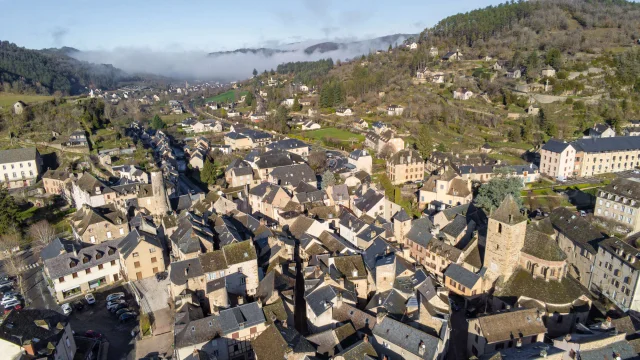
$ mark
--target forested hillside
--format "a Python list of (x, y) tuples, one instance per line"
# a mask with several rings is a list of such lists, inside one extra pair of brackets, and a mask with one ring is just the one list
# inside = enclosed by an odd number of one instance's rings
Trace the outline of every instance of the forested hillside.
[(35, 92), (41, 94), (52, 94), (57, 91), (67, 95), (71, 95), (79, 93), (89, 86), (101, 88), (114, 88), (120, 80), (136, 80), (132, 77), (128, 78), (127, 74), (113, 66), (104, 64), (98, 65), (77, 60), (66, 55), (63, 51), (41, 50), (32, 50), (23, 48), (6, 41), (0, 41), (0, 81), (3, 91), (16, 93), (25, 92)]

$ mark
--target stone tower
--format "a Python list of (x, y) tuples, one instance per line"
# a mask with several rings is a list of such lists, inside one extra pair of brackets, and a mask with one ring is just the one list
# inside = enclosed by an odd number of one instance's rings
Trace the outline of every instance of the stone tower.
[(410, 231), (411, 227), (411, 218), (403, 208), (402, 210), (396, 213), (393, 218), (393, 222), (394, 236), (397, 242), (401, 243), (406, 245), (406, 234)]
[(508, 279), (518, 265), (521, 251), (524, 245), (527, 224), (526, 217), (521, 213), (520, 208), (511, 195), (508, 195), (497, 209), (490, 216), (488, 225), (485, 254), (484, 265), (495, 277), (503, 276), (504, 281)]
[(153, 201), (154, 205), (148, 209), (152, 214), (157, 215), (163, 215), (167, 213), (170, 209), (165, 186), (163, 176), (161, 171), (155, 171), (151, 173), (151, 180), (153, 197)]

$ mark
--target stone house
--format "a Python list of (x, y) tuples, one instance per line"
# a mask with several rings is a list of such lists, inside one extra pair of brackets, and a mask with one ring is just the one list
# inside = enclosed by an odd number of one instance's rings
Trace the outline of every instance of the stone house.
[(386, 168), (387, 174), (393, 185), (403, 184), (406, 182), (415, 182), (424, 180), (424, 162), (418, 151), (411, 149), (405, 149), (397, 152), (387, 160)]
[(624, 311), (632, 310), (635, 311), (640, 311), (640, 297), (638, 294), (638, 289), (640, 269), (640, 253), (637, 249), (621, 240), (614, 238), (608, 238), (599, 242), (598, 247), (598, 251), (595, 258), (593, 273), (591, 279), (590, 290), (596, 294), (603, 295)]
[(461, 205), (470, 203), (472, 199), (471, 180), (463, 180), (461, 176), (456, 173), (449, 167), (445, 166), (441, 174), (433, 175), (427, 179), (424, 186), (420, 189), (419, 196), (419, 204), (421, 207), (436, 201), (451, 206)]
[(630, 229), (634, 233), (640, 231), (640, 181), (635, 178), (618, 178), (599, 190), (596, 196), (596, 203), (594, 213), (597, 216), (612, 220)]
[(387, 108), (388, 117), (389, 116), (402, 116), (404, 109), (405, 108), (399, 105), (389, 105)]
[(66, 199), (69, 199), (71, 191), (71, 183), (73, 179), (72, 174), (66, 171), (62, 170), (48, 170), (42, 175), (43, 185), (44, 189), (47, 194), (59, 195)]
[(76, 212), (72, 217), (70, 221), (74, 237), (79, 241), (89, 244), (98, 244), (105, 241), (121, 238), (129, 233), (129, 226), (125, 215), (119, 211), (112, 205), (94, 208), (85, 205)]
[(546, 328), (537, 313), (537, 309), (524, 309), (483, 316), (477, 318), (469, 319), (468, 324), (467, 356), (474, 356), (479, 357), (485, 354), (503, 349), (522, 346), (528, 344), (539, 342), (543, 342), (546, 331)]
[(453, 99), (460, 100), (467, 100), (471, 99), (474, 95), (475, 94), (471, 91), (465, 88), (459, 88), (453, 91)]
[(139, 229), (135, 229), (125, 236), (119, 244), (120, 262), (123, 268), (124, 276), (130, 280), (139, 280), (154, 276), (158, 273), (165, 271), (165, 266), (164, 251), (162, 245), (155, 228), (148, 225), (144, 222)]

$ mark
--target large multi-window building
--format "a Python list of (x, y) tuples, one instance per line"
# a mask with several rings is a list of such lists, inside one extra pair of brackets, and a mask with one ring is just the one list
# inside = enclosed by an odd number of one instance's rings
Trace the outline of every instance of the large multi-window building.
[(627, 227), (631, 228), (634, 233), (640, 230), (640, 179), (634, 178), (625, 179), (619, 178), (614, 180), (608, 185), (598, 191), (595, 209), (594, 212), (596, 216), (604, 217), (622, 224)]
[(562, 142), (551, 138), (541, 149), (540, 168), (541, 173), (561, 180), (571, 177), (583, 177), (601, 174), (625, 171), (640, 166), (640, 137), (629, 136), (625, 137), (590, 138), (580, 139), (570, 143)]
[(22, 148), (18, 149), (0, 150), (0, 183), (9, 189), (13, 189), (27, 187), (32, 185), (36, 182), (41, 170), (41, 158), (36, 148)]

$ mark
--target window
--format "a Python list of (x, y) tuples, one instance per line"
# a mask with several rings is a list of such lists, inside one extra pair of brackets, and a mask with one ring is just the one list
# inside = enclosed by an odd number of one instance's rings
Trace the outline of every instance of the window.
[(65, 340), (66, 346), (69, 348), (71, 344), (70, 341), (69, 337), (67, 336)]
[(74, 279), (78, 277), (77, 271), (76, 273), (75, 271), (72, 275), (72, 279), (73, 277)]
[(95, 237), (96, 236), (91, 236), (90, 238), (90, 242), (93, 243), (95, 243), (96, 242)]
[(157, 262), (157, 258), (156, 257), (152, 257), (151, 259), (151, 263), (156, 263)]
[(102, 270), (103, 268), (103, 264), (99, 264), (98, 267), (99, 270)]
[(498, 232), (501, 233), (502, 233), (502, 224), (499, 224), (498, 228)]
[(140, 267), (140, 263), (141, 262), (138, 261), (134, 262), (134, 266), (135, 268), (139, 268)]
[(91, 273), (91, 269), (89, 268), (85, 270), (86, 274), (90, 274)]
[(108, 239), (110, 239), (112, 236), (112, 234), (109, 230), (106, 234)]
[(117, 265), (116, 264), (115, 260), (113, 260), (110, 262), (111, 266)]
[(156, 252), (156, 248), (154, 247), (152, 248), (151, 249), (150, 247), (149, 252), (152, 253)]
[(134, 256), (132, 257), (137, 257), (140, 255), (136, 252), (135, 251), (132, 255)]
[(238, 339), (239, 337), (239, 333), (237, 332), (232, 334), (232, 339)]
[(65, 281), (65, 277), (61, 277), (57, 280), (59, 280), (59, 283), (63, 283)]
[(237, 271), (239, 273), (243, 273), (243, 271), (242, 267), (239, 267)]

